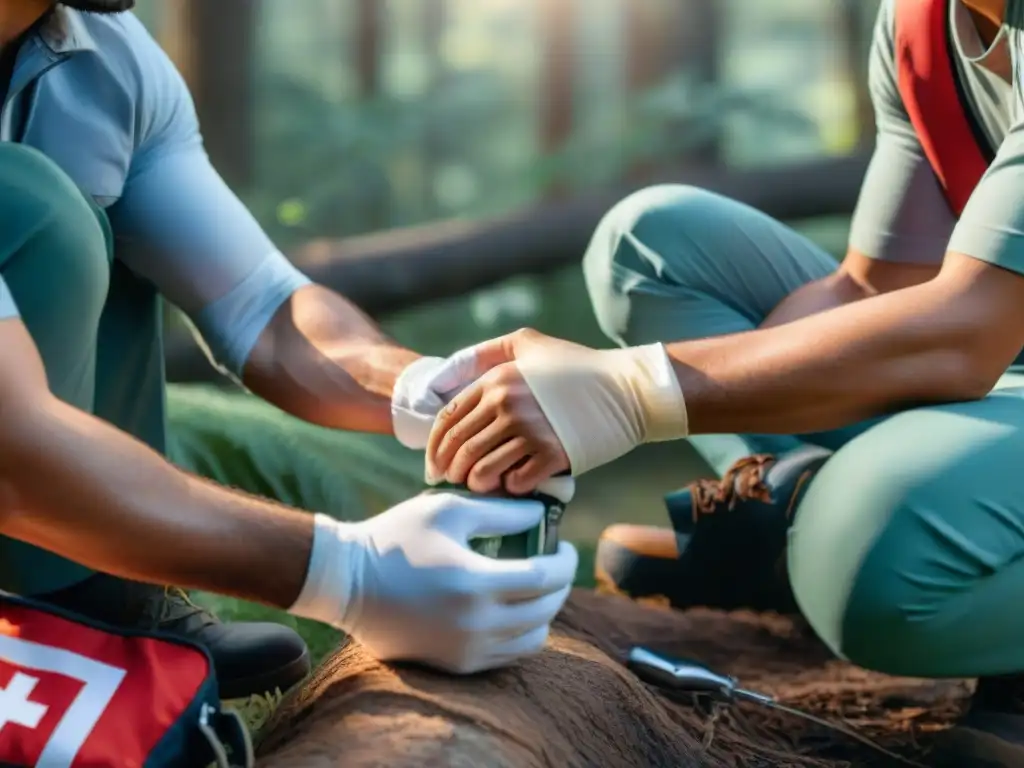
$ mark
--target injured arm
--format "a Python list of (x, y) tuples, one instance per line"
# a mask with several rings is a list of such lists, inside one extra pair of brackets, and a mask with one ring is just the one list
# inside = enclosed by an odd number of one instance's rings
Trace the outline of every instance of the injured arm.
[[(1024, 206), (1020, 192), (1024, 169), (1024, 123), (1012, 127), (993, 162), (949, 236), (940, 272), (932, 279), (780, 326), (724, 338), (669, 344), (667, 348), (685, 396), (691, 433), (744, 432), (801, 433), (829, 429), (918, 404), (968, 400), (984, 396), (1024, 347)], [(927, 184), (916, 170), (889, 191), (900, 196), (899, 217), (891, 220), (869, 215), (860, 203), (850, 242), (865, 252), (903, 262), (910, 278), (916, 266), (927, 271), (935, 235), (946, 233), (931, 205), (921, 207), (937, 189), (933, 176)], [(879, 136), (891, 150), (883, 157), (876, 152), (868, 180), (899, 162), (894, 130)], [(886, 185), (867, 183), (874, 197), (884, 197)]]
[[(880, 133), (851, 232), (851, 249), (879, 260), (903, 263), (902, 284), (878, 286), (870, 273), (868, 296), (830, 296), (817, 286), (779, 306), (764, 328), (736, 335), (598, 352), (531, 333), (519, 333), (484, 345), (479, 353), (494, 369), (455, 398), (435, 423), (428, 449), (428, 465), (436, 476), (469, 477), (472, 490), (485, 490), (496, 481), (524, 493), (551, 474), (570, 468), (577, 475), (615, 459), (643, 443), (703, 433), (804, 433), (830, 429), (918, 404), (968, 400), (984, 396), (1024, 347), (1024, 121), (1013, 125), (959, 220), (936, 215), (943, 209), (941, 190), (899, 105), (893, 76), (881, 64), (891, 58), (891, 40), (876, 41), (890, 56), (875, 55), (871, 79), (887, 108), (878, 112)], [(941, 259), (942, 268), (934, 278), (927, 274)]]
[(1024, 278), (1014, 272), (953, 252), (935, 280), (820, 313), (785, 325), (728, 336), (599, 352), (531, 332), (521, 332), (484, 345), (478, 355), (497, 365), (486, 375), (455, 398), (436, 420), (426, 456), (433, 475), (455, 482), (468, 476), (471, 489), (486, 492), (502, 481), (511, 492), (527, 492), (549, 476), (568, 468), (577, 475), (613, 460), (641, 444), (703, 434), (738, 432), (795, 434), (826, 430), (919, 404), (968, 400), (983, 397), (1024, 346)]
[(961, 255), (949, 254), (940, 276), (929, 282), (821, 313), (783, 326), (726, 337), (665, 345), (685, 397), (691, 434), (729, 432), (798, 433), (826, 430), (917, 404), (965, 400), (984, 397), (1024, 345), (1024, 277)]

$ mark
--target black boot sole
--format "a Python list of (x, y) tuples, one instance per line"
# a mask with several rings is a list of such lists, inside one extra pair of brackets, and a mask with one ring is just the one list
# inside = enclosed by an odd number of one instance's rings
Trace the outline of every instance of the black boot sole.
[(301, 682), (308, 678), (311, 668), (311, 659), (308, 649), (302, 655), (286, 665), (260, 674), (234, 680), (227, 684), (221, 683), (220, 696), (222, 700), (241, 699), (248, 698), (256, 692), (272, 692), (280, 689), (280, 681), (297, 679)]

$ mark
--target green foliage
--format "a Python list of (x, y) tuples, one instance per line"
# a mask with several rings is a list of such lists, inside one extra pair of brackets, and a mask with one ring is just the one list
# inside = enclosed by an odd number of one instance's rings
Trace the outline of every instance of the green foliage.
[(808, 115), (787, 105), (775, 91), (755, 91), (699, 80), (691, 70), (683, 69), (668, 76), (655, 86), (633, 98), (627, 107), (629, 118), (618, 142), (597, 144), (585, 128), (579, 129), (556, 151), (537, 160), (529, 177), (538, 190), (558, 184), (583, 189), (596, 183), (609, 185), (619, 181), (623, 173), (631, 167), (663, 164), (680, 165), (680, 157), (705, 163), (717, 161), (711, 154), (737, 118), (758, 122), (765, 126), (814, 140), (818, 128)]
[(313, 621), (296, 618), (284, 612), (261, 605), (212, 594), (198, 593), (192, 596), (196, 603), (211, 609), (222, 621), (233, 622), (273, 622), (294, 628), (304, 638), (310, 650), (314, 663), (318, 663), (328, 654), (339, 648), (344, 638), (342, 633), (332, 628)]
[(783, 105), (776, 93), (752, 92), (698, 81), (690, 70), (679, 70), (627, 104), (628, 117), (617, 137), (599, 136), (583, 124), (556, 150), (520, 164), (505, 158), (512, 140), (508, 125), (523, 121), (522, 104), (502, 79), (492, 72), (451, 73), (438, 82), (424, 99), (406, 99), (384, 96), (352, 102), (327, 100), (311, 83), (273, 72), (261, 77), (257, 117), (258, 183), (244, 195), (247, 202), (274, 239), (285, 247), (318, 237), (338, 237), (417, 223), (429, 219), (456, 215), (474, 217), (502, 211), (536, 199), (553, 186), (583, 187), (617, 182), (624, 171), (638, 163), (672, 162), (677, 157), (699, 155), (712, 146), (737, 116), (813, 138), (816, 127), (807, 116)]
[[(275, 239), (284, 245), (319, 237), (335, 237), (416, 223), (432, 212), (415, 203), (428, 195), (432, 180), (425, 175), (424, 156), (444, 156), (458, 149), (462, 154), (478, 152), (496, 128), (509, 118), (514, 105), (497, 78), (477, 73), (448, 78), (421, 101), (382, 96), (353, 103), (327, 100), (317, 88), (287, 75), (270, 74), (261, 79), (261, 106), (256, 116), (259, 184), (245, 196), (253, 211)], [(408, 195), (408, 187), (423, 187), (422, 195)]]

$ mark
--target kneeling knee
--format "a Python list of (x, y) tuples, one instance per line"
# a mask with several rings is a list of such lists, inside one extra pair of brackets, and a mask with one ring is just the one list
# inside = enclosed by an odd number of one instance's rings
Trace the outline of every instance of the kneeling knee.
[(30, 316), (45, 305), (51, 307), (56, 303), (65, 315), (85, 324), (97, 319), (108, 288), (112, 236), (105, 215), (92, 206), (70, 177), (45, 155), (30, 147), (0, 143), (0, 229), (8, 243), (6, 256), (18, 255), (2, 265), (4, 277), (21, 309)]
[[(818, 551), (810, 552), (806, 542), (791, 547), (789, 557), (796, 600), (805, 618), (825, 644), (838, 656), (866, 669), (897, 676), (930, 677), (940, 675), (944, 659), (944, 626), (948, 618), (942, 603), (942, 590), (931, 585), (920, 565), (928, 544), (904, 529), (898, 534), (886, 531), (865, 552), (840, 532), (829, 542), (818, 541)], [(897, 508), (893, 516), (912, 517), (914, 510)], [(900, 547), (891, 547), (891, 537), (900, 538)]]
[(51, 205), (64, 204), (79, 206), (85, 203), (82, 194), (73, 181), (55, 162), (37, 149), (25, 145), (0, 142), (0, 193), (13, 196), (13, 202), (24, 204), (32, 202)]
[[(614, 264), (640, 270), (653, 268), (650, 257), (669, 243), (678, 245), (678, 235), (702, 226), (710, 211), (722, 198), (704, 189), (685, 185), (658, 185), (635, 192), (612, 207), (601, 220), (590, 248), (584, 258), (585, 267), (593, 270), (610, 269)], [(645, 245), (645, 249), (626, 248), (624, 242), (630, 235)]]
[(920, 576), (928, 550), (928, 531), (915, 500), (915, 492), (893, 474), (897, 469), (866, 460), (863, 454), (849, 446), (836, 453), (815, 478), (802, 501), (790, 534), (788, 557), (793, 591), (801, 611), (820, 638), (839, 656), (865, 668), (896, 675), (924, 676), (934, 640), (939, 597)]
[(606, 332), (617, 323), (611, 316), (620, 312), (622, 300), (642, 282), (677, 284), (685, 282), (686, 262), (709, 250), (701, 246), (703, 239), (699, 233), (708, 229), (708, 217), (724, 202), (724, 198), (697, 187), (682, 185), (658, 185), (641, 190), (625, 198), (609, 210), (600, 223), (582, 261), (589, 293), (599, 322)]
[(602, 219), (602, 225), (620, 231), (626, 231), (664, 223), (669, 220), (675, 226), (689, 218), (707, 212), (707, 208), (721, 198), (714, 193), (696, 186), (679, 184), (664, 184), (644, 188), (629, 195), (612, 207)]
[(103, 226), (98, 223), (97, 209), (92, 206), (73, 180), (50, 158), (33, 148), (11, 143), (0, 143), (0, 193), (4, 201), (4, 210), (21, 216), (24, 221), (32, 220), (48, 225), (74, 225), (88, 228), (90, 232), (76, 231), (79, 241), (84, 236), (95, 234), (102, 238), (106, 235)]
[[(816, 567), (813, 578), (806, 572), (793, 580), (794, 593), (803, 615), (824, 643), (838, 656), (866, 669), (901, 676), (927, 676), (921, 660), (929, 655), (928, 649), (933, 633), (932, 622), (920, 611), (925, 595), (915, 595), (915, 588), (900, 577), (900, 564), (874, 562), (870, 559), (852, 572), (840, 560), (835, 569)], [(790, 564), (799, 574), (801, 552), (790, 553)]]

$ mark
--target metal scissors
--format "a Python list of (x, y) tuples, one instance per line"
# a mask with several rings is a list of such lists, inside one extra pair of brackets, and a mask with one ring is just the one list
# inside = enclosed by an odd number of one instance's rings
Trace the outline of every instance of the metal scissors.
[(874, 750), (894, 760), (915, 768), (926, 768), (925, 766), (891, 751), (860, 734), (848, 726), (832, 722), (779, 703), (774, 697), (743, 688), (735, 678), (715, 672), (699, 662), (683, 659), (672, 659), (642, 647), (634, 647), (628, 653), (626, 667), (641, 680), (660, 689), (706, 696), (717, 702), (728, 704), (739, 702), (749, 702), (793, 716), (845, 735)]

